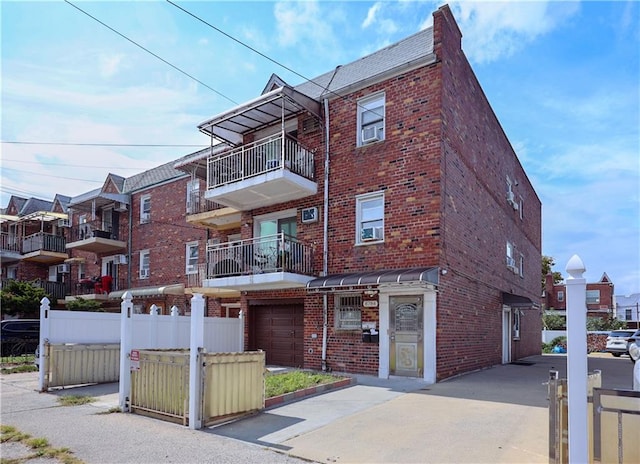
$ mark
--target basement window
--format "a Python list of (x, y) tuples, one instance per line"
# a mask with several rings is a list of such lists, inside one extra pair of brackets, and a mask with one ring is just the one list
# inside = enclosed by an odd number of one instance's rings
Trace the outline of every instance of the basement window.
[(335, 307), (336, 329), (339, 330), (361, 330), (362, 325), (361, 318), (361, 314), (362, 300), (361, 295), (350, 294), (336, 295)]

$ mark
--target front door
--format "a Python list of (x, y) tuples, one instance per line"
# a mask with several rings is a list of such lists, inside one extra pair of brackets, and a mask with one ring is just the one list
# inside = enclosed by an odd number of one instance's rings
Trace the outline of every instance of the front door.
[(389, 300), (389, 312), (390, 356), (390, 374), (399, 376), (416, 377), (422, 377), (424, 369), (423, 336), (423, 297), (415, 294), (410, 296), (391, 296)]

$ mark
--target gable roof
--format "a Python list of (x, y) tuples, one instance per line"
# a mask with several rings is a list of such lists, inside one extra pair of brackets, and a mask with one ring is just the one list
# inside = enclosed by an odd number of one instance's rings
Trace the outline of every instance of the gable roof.
[(175, 161), (172, 161), (125, 179), (124, 178), (123, 189), (124, 192), (128, 193), (150, 187), (157, 184), (170, 180), (185, 176), (185, 173), (174, 168)]

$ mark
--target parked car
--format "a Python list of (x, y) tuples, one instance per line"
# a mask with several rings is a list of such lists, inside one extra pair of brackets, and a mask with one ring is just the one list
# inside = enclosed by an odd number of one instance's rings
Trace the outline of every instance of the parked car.
[(37, 319), (10, 319), (1, 321), (0, 336), (0, 346), (1, 356), (18, 356), (26, 354), (33, 354), (39, 343), (40, 333), (40, 321)]
[(621, 330), (615, 330), (610, 333), (606, 340), (606, 345), (605, 352), (611, 353), (614, 357), (618, 357), (624, 354), (628, 354), (627, 344), (628, 345), (629, 338), (633, 336), (636, 330), (632, 329), (628, 330), (625, 329)]
[[(634, 363), (640, 359), (640, 329), (638, 329), (628, 340), (627, 348), (627, 352), (630, 357), (632, 362)], [(633, 352), (631, 348), (632, 344), (636, 344)]]

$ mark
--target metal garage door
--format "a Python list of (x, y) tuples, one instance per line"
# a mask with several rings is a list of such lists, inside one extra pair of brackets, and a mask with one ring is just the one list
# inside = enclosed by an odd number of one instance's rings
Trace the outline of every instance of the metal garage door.
[(266, 365), (272, 365), (298, 367), (303, 367), (304, 345), (304, 304), (282, 304), (274, 303), (269, 305), (250, 306), (250, 312), (253, 322), (253, 337), (252, 349), (266, 351)]

